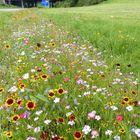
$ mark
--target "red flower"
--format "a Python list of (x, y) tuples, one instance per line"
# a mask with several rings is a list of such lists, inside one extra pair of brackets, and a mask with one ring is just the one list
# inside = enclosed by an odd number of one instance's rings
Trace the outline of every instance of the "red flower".
[(116, 115), (116, 120), (121, 121), (123, 120), (123, 116), (119, 116), (121, 115), (117, 116)]

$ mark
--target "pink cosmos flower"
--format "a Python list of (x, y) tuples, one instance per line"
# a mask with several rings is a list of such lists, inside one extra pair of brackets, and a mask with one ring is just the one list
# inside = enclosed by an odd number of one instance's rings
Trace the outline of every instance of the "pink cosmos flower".
[(89, 112), (88, 115), (88, 119), (94, 119), (96, 115), (96, 111), (91, 111), (93, 112)]
[(91, 133), (91, 139), (97, 138), (99, 135), (99, 133), (95, 130), (94, 129)]
[(63, 78), (64, 82), (68, 82), (69, 80), (69, 78), (64, 78), (64, 80)]
[(121, 121), (123, 120), (123, 116), (119, 115), (117, 117), (116, 115), (116, 120)]

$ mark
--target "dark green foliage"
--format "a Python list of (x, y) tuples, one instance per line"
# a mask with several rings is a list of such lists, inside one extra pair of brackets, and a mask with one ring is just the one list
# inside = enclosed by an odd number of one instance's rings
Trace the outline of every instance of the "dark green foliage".
[(55, 1), (55, 5), (54, 3), (55, 7), (69, 7), (80, 6), (84, 6), (97, 4), (101, 2), (105, 1), (107, 0), (65, 0), (61, 2), (60, 1), (56, 2)]

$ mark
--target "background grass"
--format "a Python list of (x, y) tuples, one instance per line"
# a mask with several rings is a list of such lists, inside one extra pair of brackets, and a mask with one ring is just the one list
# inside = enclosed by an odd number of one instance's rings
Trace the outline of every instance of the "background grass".
[[(137, 74), (139, 73), (140, 65), (140, 42), (139, 38), (140, 32), (140, 1), (138, 0), (130, 1), (132, 0), (110, 0), (106, 2), (103, 2), (105, 3), (99, 5), (93, 6), (74, 8), (67, 8), (47, 9), (43, 9), (35, 10), (36, 13), (39, 13), (44, 16), (44, 15), (48, 18), (52, 20), (56, 23), (61, 26), (64, 26), (68, 31), (77, 33), (79, 35), (93, 43), (95, 47), (104, 52), (105, 59), (109, 62), (112, 67), (116, 63), (120, 63), (123, 69), (126, 71), (131, 69), (133, 71)], [(132, 65), (132, 67), (127, 67), (128, 63)]]

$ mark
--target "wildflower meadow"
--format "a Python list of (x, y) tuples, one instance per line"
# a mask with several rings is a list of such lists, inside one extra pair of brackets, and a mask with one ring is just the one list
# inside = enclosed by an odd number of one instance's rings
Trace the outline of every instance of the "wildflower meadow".
[(11, 26), (8, 26), (5, 34), (1, 35), (0, 44), (0, 119), (0, 140), (82, 140), (89, 140), (93, 139), (98, 140), (138, 140), (140, 137), (140, 101), (138, 81), (137, 77), (132, 71), (124, 72), (121, 71), (121, 66), (119, 63), (115, 64), (113, 68), (109, 66), (104, 58), (103, 53), (96, 48), (88, 40), (84, 39), (77, 35), (65, 30), (64, 28), (59, 26), (51, 20), (48, 19), (28, 10), (22, 10), (11, 16)]

